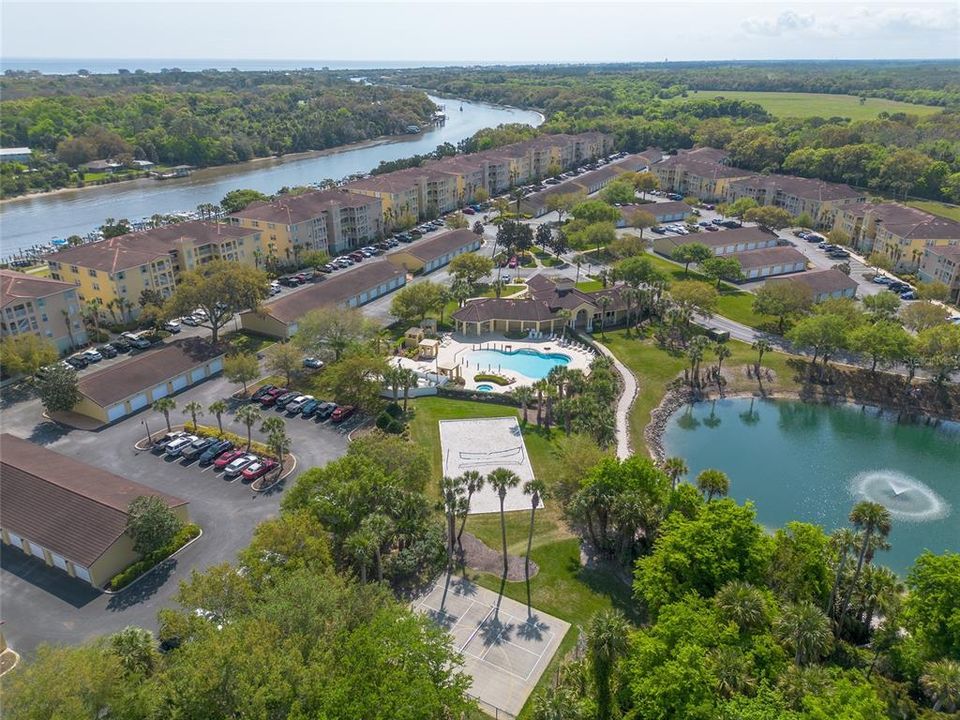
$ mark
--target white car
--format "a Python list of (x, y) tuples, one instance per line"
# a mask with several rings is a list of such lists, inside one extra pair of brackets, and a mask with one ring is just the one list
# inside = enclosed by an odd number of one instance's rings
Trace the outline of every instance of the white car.
[(174, 319), (169, 320), (164, 323), (164, 329), (174, 334), (180, 332), (180, 327), (181, 323), (179, 319), (174, 318)]
[(193, 316), (185, 316), (179, 319), (184, 325), (193, 326), (197, 326), (199, 321)]
[(165, 454), (169, 457), (178, 457), (184, 449), (192, 443), (200, 439), (194, 435), (185, 435), (175, 439), (168, 444), (165, 449)]
[(300, 395), (295, 398), (286, 405), (285, 409), (288, 413), (293, 414), (299, 412), (305, 403), (315, 398), (309, 395)]
[(246, 467), (259, 460), (258, 456), (250, 454), (239, 457), (227, 465), (224, 471), (224, 475), (227, 477), (235, 476), (241, 473)]
[(206, 311), (201, 308), (197, 308), (191, 313), (193, 317), (198, 318), (203, 321), (207, 319), (208, 316)]

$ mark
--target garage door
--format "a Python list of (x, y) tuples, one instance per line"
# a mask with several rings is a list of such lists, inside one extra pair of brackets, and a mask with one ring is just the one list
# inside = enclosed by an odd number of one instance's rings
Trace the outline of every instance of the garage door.
[(152, 391), (152, 396), (154, 400), (161, 398), (168, 394), (167, 384), (163, 384), (155, 387)]
[[(221, 371), (223, 367), (223, 363), (221, 358), (217, 358), (211, 362), (209, 366), (211, 374)], [(296, 324), (292, 325), (293, 330), (290, 332), (296, 332)]]
[(54, 566), (65, 571), (67, 570), (67, 563), (66, 559), (52, 552), (50, 553)]
[(74, 565), (74, 570), (75, 574), (78, 578), (86, 581), (87, 582), (91, 582), (91, 578), (88, 569), (84, 567), (80, 566)]
[(193, 383), (199, 382), (201, 380), (205, 377), (205, 373), (203, 368), (199, 368), (194, 370), (190, 374), (190, 382)]
[(127, 413), (124, 406), (122, 403), (109, 407), (107, 411), (107, 417), (109, 422), (115, 421), (123, 417)]
[(45, 560), (45, 556), (44, 549), (40, 546), (30, 542), (31, 553), (37, 557)]
[(19, 549), (23, 550), (23, 539), (18, 535), (14, 533), (8, 531), (9, 540), (11, 545)]
[(173, 390), (175, 392), (183, 389), (187, 386), (188, 380), (186, 375), (175, 377), (172, 382)]
[(135, 396), (130, 400), (130, 405), (132, 412), (143, 408), (147, 406), (148, 402), (147, 396), (144, 392), (140, 394)]

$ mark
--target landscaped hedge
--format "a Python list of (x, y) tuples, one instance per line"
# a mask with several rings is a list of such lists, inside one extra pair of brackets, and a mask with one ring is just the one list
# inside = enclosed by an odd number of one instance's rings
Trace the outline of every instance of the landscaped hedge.
[[(218, 428), (199, 424), (195, 430), (190, 430), (192, 423), (188, 423), (184, 427), (185, 430), (200, 437), (212, 437), (231, 441), (237, 448), (246, 447), (247, 441), (246, 437), (228, 431), (220, 432)], [(272, 452), (268, 449), (266, 445), (255, 440), (252, 441), (250, 451), (255, 454), (272, 456)]]
[(200, 534), (200, 526), (191, 523), (183, 526), (167, 545), (135, 562), (113, 577), (109, 584), (110, 590), (117, 591), (122, 589), (180, 549)]
[(500, 386), (505, 386), (511, 384), (510, 379), (499, 375), (487, 373), (480, 373), (474, 376), (474, 382), (491, 382)]
[(437, 396), (455, 399), (482, 402), (493, 404), (499, 404), (514, 407), (519, 407), (519, 404), (512, 395), (501, 393), (483, 392), (472, 390), (466, 390), (445, 385), (437, 387)]

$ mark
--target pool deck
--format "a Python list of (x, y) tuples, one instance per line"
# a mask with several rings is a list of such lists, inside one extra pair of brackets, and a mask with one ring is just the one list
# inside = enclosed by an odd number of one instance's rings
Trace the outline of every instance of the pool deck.
[(501, 366), (487, 366), (479, 367), (468, 359), (470, 352), (484, 350), (496, 350), (509, 352), (521, 350), (531, 350), (545, 354), (558, 353), (568, 356), (571, 360), (565, 367), (582, 370), (587, 374), (594, 355), (592, 351), (579, 343), (547, 337), (518, 340), (508, 338), (500, 333), (489, 333), (479, 337), (451, 333), (443, 336), (436, 360), (413, 360), (404, 358), (399, 362), (402, 366), (426, 373), (434, 373), (439, 368), (459, 366), (467, 390), (476, 390), (478, 384), (490, 384), (489, 381), (475, 381), (474, 376), (480, 372), (500, 375), (511, 381), (505, 386), (493, 385), (493, 392), (506, 392), (519, 385), (531, 385), (539, 378), (532, 378)]

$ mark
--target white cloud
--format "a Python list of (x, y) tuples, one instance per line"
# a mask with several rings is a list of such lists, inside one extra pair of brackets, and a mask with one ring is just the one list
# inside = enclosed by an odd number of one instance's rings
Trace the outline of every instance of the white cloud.
[(864, 38), (873, 35), (909, 34), (919, 32), (956, 32), (960, 27), (960, 6), (952, 3), (920, 4), (909, 6), (891, 6), (877, 3), (872, 5), (853, 5), (839, 8), (833, 11), (802, 14), (792, 10), (785, 11), (776, 16), (755, 16), (746, 18), (740, 25), (747, 34), (766, 37), (793, 35), (812, 38), (829, 39), (848, 37)]
[(793, 11), (785, 11), (775, 18), (767, 18), (755, 17), (747, 18), (742, 24), (744, 29), (751, 34), (765, 36), (777, 36), (787, 32), (806, 29), (815, 25), (817, 19), (811, 14), (801, 15)]

